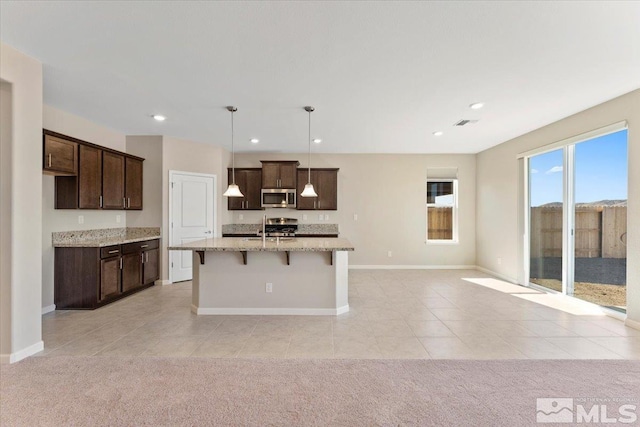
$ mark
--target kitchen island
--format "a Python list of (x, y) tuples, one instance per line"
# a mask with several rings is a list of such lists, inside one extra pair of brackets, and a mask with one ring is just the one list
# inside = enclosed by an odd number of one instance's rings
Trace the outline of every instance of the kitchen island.
[(348, 298), (348, 252), (354, 250), (353, 245), (345, 238), (295, 238), (291, 239), (223, 237), (201, 240), (167, 248), (169, 249), (193, 251), (192, 311), (197, 314), (213, 314), (338, 315), (349, 311)]

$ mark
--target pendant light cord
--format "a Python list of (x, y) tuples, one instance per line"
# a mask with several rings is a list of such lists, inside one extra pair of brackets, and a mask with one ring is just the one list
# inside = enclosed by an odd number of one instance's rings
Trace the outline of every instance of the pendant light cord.
[(308, 155), (308, 183), (310, 183), (310, 160), (311, 140), (311, 111), (308, 111), (309, 115), (309, 131), (308, 137), (309, 137), (308, 141), (309, 146)]
[(231, 110), (231, 124), (232, 150), (232, 183), (235, 184), (235, 161), (234, 140), (234, 112), (235, 111)]

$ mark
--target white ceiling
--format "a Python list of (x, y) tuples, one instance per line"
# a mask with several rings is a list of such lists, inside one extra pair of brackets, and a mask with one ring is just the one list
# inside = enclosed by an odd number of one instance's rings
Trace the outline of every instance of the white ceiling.
[[(101, 2), (0, 1), (0, 36), (2, 41), (44, 62), (44, 101), (48, 104), (128, 134), (162, 134), (230, 147), (230, 118), (225, 105), (236, 105), (236, 150), (302, 152), (307, 148), (307, 115), (302, 106), (314, 105), (312, 134), (324, 140), (313, 151), (339, 153), (475, 153), (640, 87), (640, 2), (179, 2), (175, 1)], [(479, 119), (479, 123), (461, 128), (451, 127), (458, 119)], [(153, 113), (163, 113), (169, 118), (160, 124), (149, 117)], [(480, 101), (487, 103), (483, 110), (473, 111), (467, 105)], [(261, 139), (256, 146), (248, 141), (253, 137)], [(431, 134), (438, 130), (445, 131), (440, 138)]]

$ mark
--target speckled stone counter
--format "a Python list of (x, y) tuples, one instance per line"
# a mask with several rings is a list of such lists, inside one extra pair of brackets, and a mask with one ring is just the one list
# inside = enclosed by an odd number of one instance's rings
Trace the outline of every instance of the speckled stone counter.
[[(322, 236), (331, 235), (339, 236), (339, 224), (298, 224), (298, 225), (297, 235), (309, 236), (318, 235)], [(256, 234), (261, 230), (262, 226), (261, 224), (222, 224), (222, 234), (231, 236), (234, 235), (251, 235)]]
[(161, 238), (160, 227), (133, 227), (131, 228), (115, 228), (73, 231), (59, 232), (52, 233), (52, 243), (53, 247), (100, 247), (137, 242), (141, 241)]
[(353, 251), (354, 247), (347, 239), (341, 238), (298, 238), (268, 239), (263, 243), (262, 239), (256, 238), (228, 237), (216, 238), (206, 239), (169, 247), (168, 250), (183, 250), (213, 252), (238, 252), (249, 251), (284, 252), (288, 251), (293, 252), (316, 252), (339, 251)]

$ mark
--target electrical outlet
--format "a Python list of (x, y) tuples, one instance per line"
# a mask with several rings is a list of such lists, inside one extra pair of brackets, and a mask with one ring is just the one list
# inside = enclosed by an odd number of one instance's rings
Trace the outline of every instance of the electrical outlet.
[(325, 214), (325, 221), (328, 221), (329, 219), (329, 215), (327, 214)]
[(121, 215), (116, 215), (116, 223), (121, 223)]
[(388, 251), (388, 257), (392, 257), (392, 251)]
[(305, 222), (308, 218), (309, 217), (305, 214), (303, 214), (303, 220), (305, 220)]
[(266, 293), (272, 293), (273, 285), (272, 283), (266, 283), (265, 290)]
[(356, 214), (353, 215), (353, 220), (356, 221), (358, 220), (358, 215)]
[(78, 224), (84, 224), (84, 217), (83, 215), (79, 215), (78, 218)]
[(318, 217), (319, 221), (323, 221), (323, 216), (321, 213)]
[(244, 219), (244, 215), (243, 214), (239, 214), (238, 218), (239, 220), (243, 220)]

